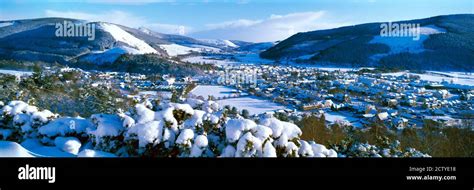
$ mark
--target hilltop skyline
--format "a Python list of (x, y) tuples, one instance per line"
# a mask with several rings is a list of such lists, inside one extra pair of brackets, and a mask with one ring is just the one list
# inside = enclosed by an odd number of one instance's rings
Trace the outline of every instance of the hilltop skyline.
[(49, 17), (62, 17), (115, 23), (135, 28), (144, 27), (160, 33), (179, 34), (201, 39), (228, 39), (258, 42), (282, 40), (296, 33), (371, 22), (381, 22), (423, 18), (440, 15), (453, 14), (473, 13), (473, 3), (469, 0), (451, 1), (439, 0), (433, 1), (419, 0), (414, 2), (405, 0), (395, 2), (382, 0), (320, 1), (287, 1), (283, 0), (273, 1), (165, 1), (146, 0), (136, 1), (123, 0), (119, 1), (100, 0), (96, 1), (84, 1), (74, 0), (62, 1), (52, 0), (40, 2), (29, 0), (2, 2), (0, 4), (0, 20), (10, 20)]

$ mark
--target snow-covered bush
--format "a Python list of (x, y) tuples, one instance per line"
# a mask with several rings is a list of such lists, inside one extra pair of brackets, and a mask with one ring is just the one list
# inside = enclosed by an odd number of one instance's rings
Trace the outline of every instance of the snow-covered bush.
[(96, 148), (108, 152), (115, 152), (119, 150), (123, 145), (123, 134), (125, 130), (122, 119), (118, 115), (104, 114), (95, 114), (91, 116), (92, 123), (94, 124), (94, 129), (89, 128), (87, 131), (90, 136), (90, 141), (94, 144)]
[(81, 146), (81, 143), (77, 138), (73, 137), (57, 137), (55, 140), (55, 145), (60, 149), (66, 152), (74, 154), (78, 154)]
[(345, 141), (340, 145), (334, 147), (338, 152), (341, 156), (346, 157), (430, 157), (430, 155), (421, 152), (413, 148), (408, 148), (404, 151), (400, 146), (400, 142), (397, 140), (390, 142), (388, 138), (384, 137), (380, 137), (379, 140), (381, 145), (378, 146), (367, 143)]
[(208, 140), (206, 136), (204, 135), (200, 135), (195, 138), (194, 143), (192, 147), (191, 152), (189, 156), (192, 157), (198, 157), (202, 156), (203, 151), (205, 150), (208, 145)]
[(38, 128), (43, 125), (47, 124), (49, 122), (53, 119), (57, 117), (57, 114), (54, 114), (48, 110), (39, 111), (37, 107), (29, 105), (22, 101), (12, 101), (7, 105), (3, 106), (1, 110), (0, 123), (0, 139), (6, 140), (10, 140), (18, 142), (28, 138), (36, 138), (38, 135)]
[(81, 156), (94, 156), (98, 155), (109, 156), (186, 157), (333, 157), (344, 156), (351, 157), (360, 156), (364, 157), (369, 156), (377, 157), (384, 156), (427, 156), (413, 149), (402, 151), (399, 143), (386, 143), (386, 146), (379, 147), (363, 143), (353, 142), (336, 146), (332, 149), (312, 141), (307, 141), (300, 139), (302, 132), (298, 126), (289, 122), (281, 121), (270, 114), (259, 116), (257, 120), (246, 119), (237, 114), (227, 115), (228, 109), (219, 109), (215, 101), (193, 101), (194, 105), (162, 102), (153, 104), (145, 102), (137, 105), (128, 111), (115, 114), (94, 114), (90, 118), (70, 117), (59, 117), (47, 110), (38, 111), (39, 109), (24, 102), (13, 101), (3, 107), (0, 128), (0, 138), (20, 142), (36, 142), (46, 146), (54, 147), (69, 154)]
[(87, 139), (88, 137), (87, 130), (94, 128), (94, 126), (92, 122), (86, 119), (78, 117), (74, 118), (70, 117), (63, 117), (50, 121), (49, 123), (38, 128), (38, 132), (41, 139), (43, 143), (48, 144), (53, 144), (55, 137), (67, 137), (72, 136), (81, 139)]

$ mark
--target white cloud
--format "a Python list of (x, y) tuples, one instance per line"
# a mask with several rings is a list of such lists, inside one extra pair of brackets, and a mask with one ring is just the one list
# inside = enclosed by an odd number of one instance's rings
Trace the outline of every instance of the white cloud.
[(185, 35), (192, 31), (194, 29), (191, 27), (189, 27), (181, 25), (168, 24), (152, 23), (153, 24), (143, 25), (147, 28), (153, 31), (154, 31), (167, 34), (174, 34)]
[(45, 10), (45, 17), (59, 17), (79, 19), (90, 21), (100, 21), (114, 23), (123, 25), (131, 27), (143, 26), (146, 22), (144, 18), (138, 17), (126, 12), (115, 10), (98, 13), (93, 14), (84, 12), (68, 11)]
[(157, 32), (171, 34), (177, 34), (181, 33), (183, 28), (185, 29), (185, 33), (189, 32), (192, 28), (179, 25), (161, 23), (151, 22), (145, 18), (136, 16), (127, 12), (115, 10), (92, 14), (91, 13), (70, 11), (45, 10), (45, 17), (59, 17), (79, 19), (90, 21), (100, 21), (112, 23), (134, 28), (143, 27), (150, 29)]
[(233, 39), (258, 42), (282, 40), (296, 33), (321, 29), (325, 29), (337, 27), (343, 25), (343, 23), (333, 23), (326, 21), (322, 18), (327, 14), (323, 11), (317, 11), (315, 12), (300, 12), (283, 15), (270, 15), (267, 19), (261, 20), (252, 20), (242, 19), (206, 25), (206, 29), (192, 33), (191, 36), (198, 38), (210, 38), (229, 39)]
[(263, 22), (260, 20), (255, 20), (239, 19), (239, 20), (223, 22), (221, 23), (208, 24), (206, 25), (207, 29), (220, 29), (231, 28), (246, 27), (254, 25)]

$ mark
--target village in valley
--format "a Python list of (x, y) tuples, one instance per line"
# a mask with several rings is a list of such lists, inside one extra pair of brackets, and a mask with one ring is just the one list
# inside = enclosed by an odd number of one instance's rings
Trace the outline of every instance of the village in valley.
[(228, 106), (235, 107), (239, 110), (248, 110), (252, 116), (272, 112), (281, 112), (288, 115), (301, 116), (307, 114), (324, 115), (327, 122), (331, 124), (335, 124), (363, 129), (374, 123), (382, 124), (393, 130), (401, 130), (405, 128), (423, 127), (423, 121), (427, 119), (435, 121), (445, 126), (460, 126), (462, 120), (473, 114), (474, 86), (470, 82), (474, 81), (474, 76), (462, 73), (443, 73), (433, 72), (415, 73), (406, 71), (389, 72), (385, 73), (375, 68), (362, 68), (358, 69), (303, 67), (290, 65), (254, 64), (223, 65), (217, 70), (206, 71), (206, 75), (191, 77), (176, 77), (171, 75), (155, 76), (116, 72), (89, 72), (78, 70), (89, 75), (93, 74), (97, 80), (91, 81), (91, 86), (105, 86), (117, 88), (127, 97), (139, 101), (143, 99), (159, 99), (163, 101), (169, 101), (173, 98), (195, 98), (205, 101), (209, 100), (218, 102), (222, 106)]

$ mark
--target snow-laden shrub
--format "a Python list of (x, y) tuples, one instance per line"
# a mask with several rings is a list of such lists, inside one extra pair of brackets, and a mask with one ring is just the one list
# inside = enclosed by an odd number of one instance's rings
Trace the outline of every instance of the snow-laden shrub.
[(81, 142), (77, 138), (73, 137), (57, 137), (55, 140), (55, 144), (58, 149), (59, 147), (59, 149), (72, 154), (76, 154), (77, 155), (81, 146)]
[(205, 150), (208, 145), (208, 140), (206, 136), (204, 135), (199, 135), (194, 139), (194, 143), (191, 149), (190, 157), (198, 157), (202, 156), (202, 154)]
[(359, 156), (366, 157), (395, 156), (399, 157), (412, 156), (428, 156), (413, 149), (401, 150), (399, 142), (385, 142), (384, 146), (378, 147), (364, 143), (352, 142), (330, 148), (312, 141), (308, 142), (300, 139), (302, 133), (299, 127), (292, 123), (281, 121), (270, 114), (261, 116), (258, 120), (246, 119), (234, 113), (231, 117), (227, 116), (227, 109), (219, 109), (215, 102), (209, 101), (198, 102), (202, 110), (194, 109), (190, 104), (166, 103), (152, 104), (146, 103), (138, 104), (127, 112), (114, 114), (95, 114), (88, 118), (60, 117), (46, 110), (40, 111), (35, 107), (19, 101), (13, 101), (2, 108), (1, 132), (2, 138), (10, 138), (15, 135), (14, 141), (21, 142), (25, 139), (33, 140), (44, 145), (55, 146), (60, 150), (81, 156), (87, 156), (102, 155), (162, 157), (334, 157), (343, 156), (352, 157)]
[(247, 119), (230, 119), (225, 125), (225, 131), (227, 142), (232, 143), (233, 143), (239, 140), (242, 135), (246, 132), (249, 131), (257, 126), (257, 125), (254, 121)]
[(96, 148), (108, 152), (116, 152), (124, 145), (123, 140), (124, 140), (123, 135), (126, 129), (123, 125), (123, 121), (118, 115), (104, 114), (95, 114), (91, 116), (92, 123), (94, 124), (94, 129), (89, 128), (87, 131), (90, 136), (90, 139)]
[(300, 140), (300, 137), (302, 133), (299, 127), (292, 123), (281, 121), (271, 115), (263, 115), (260, 119), (258, 123), (271, 129), (271, 136), (274, 140), (273, 145), (277, 152), (277, 156), (292, 157), (297, 157), (300, 155), (309, 157), (314, 155), (309, 152), (301, 149), (302, 154), (299, 154), (300, 148), (305, 149), (309, 149), (306, 145), (307, 142)]
[(55, 138), (60, 137), (75, 137), (79, 139), (84, 139), (84, 142), (88, 140), (88, 136), (87, 130), (93, 129), (94, 127), (93, 123), (89, 120), (82, 118), (78, 117), (74, 118), (70, 117), (63, 117), (50, 121), (48, 124), (38, 127), (38, 131), (39, 137), (44, 144), (49, 145), (54, 145)]
[(312, 141), (310, 143), (313, 153), (314, 157), (338, 157), (338, 153), (333, 149), (327, 149), (324, 145), (315, 143), (316, 142)]
[(3, 106), (1, 110), (0, 123), (0, 139), (6, 140), (10, 140), (20, 142), (24, 139), (31, 138), (36, 138), (38, 135), (38, 128), (43, 125), (47, 124), (49, 122), (53, 119), (57, 117), (57, 114), (54, 114), (48, 110), (39, 111), (37, 107), (29, 105), (22, 101), (12, 101), (7, 105)]
[(346, 157), (430, 157), (430, 155), (421, 152), (413, 148), (408, 148), (404, 151), (400, 146), (400, 142), (397, 140), (390, 142), (388, 138), (381, 137), (379, 139), (381, 145), (378, 146), (367, 143), (344, 141), (343, 145), (338, 145), (333, 148), (338, 151), (341, 156)]
[(85, 155), (78, 152), (83, 144), (85, 149), (90, 147), (100, 152), (110, 152), (120, 156), (150, 156), (173, 157), (273, 157), (281, 156), (294, 157), (302, 156), (307, 157), (314, 156), (310, 143), (300, 140), (301, 130), (294, 124), (281, 121), (270, 116), (261, 119), (258, 125), (254, 120), (241, 118), (238, 114), (233, 118), (226, 117), (226, 110), (221, 110), (215, 102), (211, 101), (196, 102), (203, 110), (195, 110), (190, 104), (164, 103), (157, 105), (145, 103), (136, 105), (130, 112), (114, 114), (94, 114), (89, 119), (65, 117), (53, 119), (58, 116), (46, 110), (40, 111), (35, 107), (19, 101), (13, 101), (2, 109), (3, 114), (2, 121), (9, 117), (9, 126), (16, 129), (24, 134), (38, 134), (28, 138), (38, 138), (43, 145), (55, 146), (68, 153)]
[(253, 136), (251, 132), (247, 132), (240, 138), (237, 144), (235, 155), (235, 157), (261, 157), (262, 155), (262, 146), (261, 148), (262, 143), (259, 139), (254, 136)]

